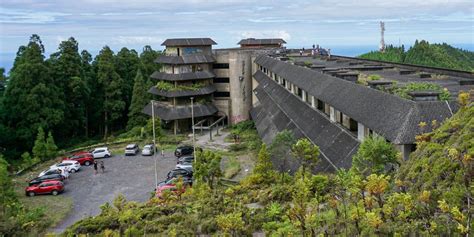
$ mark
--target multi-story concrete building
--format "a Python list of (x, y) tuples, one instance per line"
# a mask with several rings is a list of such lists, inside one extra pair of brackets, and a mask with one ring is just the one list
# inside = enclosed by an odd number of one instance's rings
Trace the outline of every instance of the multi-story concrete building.
[[(321, 159), (315, 171), (332, 171), (338, 168), (348, 168), (361, 142), (369, 135), (381, 136), (393, 144), (399, 149), (404, 159), (415, 149), (415, 136), (420, 133), (420, 122), (430, 123), (435, 120), (440, 123), (457, 111), (456, 95), (461, 91), (474, 91), (474, 74), (469, 72), (382, 62), (337, 56), (318, 53), (311, 56), (301, 56), (298, 49), (295, 54), (282, 48), (283, 40), (273, 39), (248, 39), (240, 41), (241, 48), (211, 50), (211, 46), (216, 43), (210, 39), (169, 39), (162, 44), (166, 46), (166, 54), (158, 58), (157, 62), (163, 64), (162, 72), (157, 72), (151, 76), (160, 81), (150, 92), (163, 98), (162, 102), (155, 103), (155, 114), (161, 118), (165, 124), (172, 124), (175, 132), (184, 132), (191, 128), (190, 119), (191, 115), (190, 96), (195, 97), (194, 115), (199, 118), (195, 121), (206, 119), (211, 123), (218, 117), (226, 116), (228, 125), (251, 119), (255, 121), (258, 132), (264, 142), (270, 143), (279, 131), (289, 130), (298, 138), (306, 137), (321, 148)], [(411, 82), (426, 82), (436, 84), (450, 92), (452, 97), (445, 101), (439, 100), (439, 94), (432, 91), (424, 91), (410, 94), (411, 98), (407, 99), (388, 92), (393, 84), (403, 85)], [(360, 81), (376, 75), (378, 80), (366, 80), (362, 85)], [(151, 114), (151, 104), (144, 109), (146, 113)], [(163, 81), (171, 84), (172, 90), (165, 90), (170, 84), (161, 85)]]

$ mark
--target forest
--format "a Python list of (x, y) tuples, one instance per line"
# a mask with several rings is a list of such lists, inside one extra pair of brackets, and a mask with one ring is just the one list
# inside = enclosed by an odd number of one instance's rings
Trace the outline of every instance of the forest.
[(460, 70), (474, 72), (474, 52), (453, 47), (445, 43), (441, 44), (431, 44), (427, 41), (423, 40), (420, 41), (416, 40), (413, 46), (406, 50), (404, 46), (397, 47), (392, 45), (387, 46), (384, 52), (377, 51), (373, 51), (359, 56), (360, 58), (367, 59), (393, 62), (418, 65)]
[(149, 46), (145, 46), (141, 53), (125, 48), (115, 53), (106, 45), (95, 58), (86, 50), (79, 51), (79, 43), (73, 38), (60, 42), (57, 51), (51, 54), (49, 58), (45, 58), (45, 49), (39, 36), (33, 34), (27, 44), (19, 47), (13, 66), (7, 79), (2, 68), (0, 95), (0, 151), (8, 162), (14, 166), (22, 162), (21, 156), (27, 157), (25, 152), (31, 152), (39, 130), (43, 130), (46, 134), (50, 133), (60, 149), (89, 140), (105, 140), (116, 133), (146, 124), (147, 118), (141, 111), (152, 97), (147, 91), (153, 84), (149, 76), (160, 67), (154, 61), (160, 52), (154, 50)]

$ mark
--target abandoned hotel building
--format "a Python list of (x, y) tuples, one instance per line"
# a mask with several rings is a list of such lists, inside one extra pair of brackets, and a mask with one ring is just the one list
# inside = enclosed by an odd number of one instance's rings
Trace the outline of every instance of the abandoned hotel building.
[[(283, 47), (286, 42), (281, 39), (244, 39), (239, 42), (240, 47), (225, 49), (211, 49), (217, 43), (209, 38), (188, 38), (186, 39), (166, 39), (162, 45), (166, 46), (165, 53), (157, 58), (156, 63), (162, 64), (161, 71), (153, 73), (151, 77), (157, 81), (156, 85), (148, 90), (160, 101), (153, 101), (144, 108), (144, 112), (151, 115), (152, 111), (162, 120), (163, 124), (177, 133), (188, 132), (192, 127), (191, 117), (194, 113), (195, 124), (205, 124), (210, 125), (218, 121), (232, 124), (251, 119), (255, 122), (259, 134), (265, 143), (270, 143), (279, 131), (290, 130), (296, 138), (305, 137), (320, 147), (321, 157), (315, 171), (333, 171), (337, 168), (350, 168), (352, 157), (365, 137), (372, 135), (382, 136), (397, 147), (405, 160), (415, 148), (415, 136), (420, 133), (419, 122), (443, 121), (457, 111), (458, 107), (455, 98), (460, 91), (469, 91), (474, 89), (474, 74), (470, 72), (392, 63), (330, 55), (325, 50), (313, 49), (307, 50), (301, 55), (298, 50), (290, 50)], [(386, 89), (394, 84), (402, 85), (410, 82), (427, 82), (437, 84), (451, 93), (451, 99), (446, 101), (439, 99), (439, 93), (432, 91), (412, 92), (409, 99), (388, 93)], [(377, 74), (377, 80), (367, 80), (361, 85), (360, 79)]]

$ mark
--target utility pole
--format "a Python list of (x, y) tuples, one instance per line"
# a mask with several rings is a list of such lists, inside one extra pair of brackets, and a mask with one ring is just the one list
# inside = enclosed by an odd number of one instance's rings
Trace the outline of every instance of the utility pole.
[(155, 100), (151, 100), (152, 112), (152, 119), (153, 135), (154, 153), (153, 152), (154, 159), (154, 163), (155, 181), (155, 188), (157, 188), (158, 181), (157, 174), (157, 167), (156, 152), (156, 148), (157, 148), (156, 144), (155, 127), (155, 121), (154, 104)]
[(196, 150), (195, 147), (195, 135), (194, 118), (194, 97), (189, 98), (191, 99), (191, 104), (192, 120), (192, 129), (193, 145), (193, 154), (195, 155)]
[(384, 52), (385, 50), (384, 34), (385, 30), (385, 23), (382, 21), (380, 21), (381, 38), (380, 44), (379, 48), (380, 52)]

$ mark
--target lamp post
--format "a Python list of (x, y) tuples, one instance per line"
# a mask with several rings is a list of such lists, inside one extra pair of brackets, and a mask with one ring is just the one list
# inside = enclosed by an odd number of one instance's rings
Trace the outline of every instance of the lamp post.
[(153, 137), (154, 150), (153, 153), (154, 159), (154, 163), (155, 181), (155, 188), (157, 188), (158, 181), (157, 174), (157, 168), (156, 151), (156, 145), (155, 128), (155, 121), (154, 104), (155, 100), (151, 100), (152, 113), (152, 117)]
[(195, 150), (196, 152), (195, 145), (195, 135), (194, 118), (194, 97), (189, 98), (191, 99), (191, 105), (192, 125), (193, 141), (193, 153), (195, 156)]

